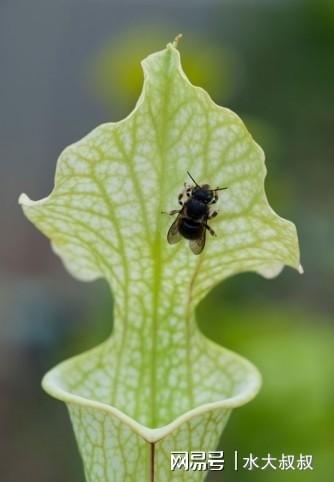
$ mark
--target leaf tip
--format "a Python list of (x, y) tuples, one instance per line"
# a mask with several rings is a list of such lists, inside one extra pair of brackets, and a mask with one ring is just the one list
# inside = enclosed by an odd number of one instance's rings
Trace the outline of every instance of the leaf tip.
[(175, 48), (179, 47), (178, 46), (179, 41), (180, 41), (183, 36), (182, 32), (181, 34), (180, 32), (174, 39), (171, 45)]
[(19, 196), (18, 200), (18, 204), (22, 206), (28, 206), (32, 204), (33, 202), (25, 193), (21, 193)]

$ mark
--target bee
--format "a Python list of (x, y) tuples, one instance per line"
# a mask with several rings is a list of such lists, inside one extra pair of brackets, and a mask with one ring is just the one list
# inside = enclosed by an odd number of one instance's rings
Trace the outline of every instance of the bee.
[(200, 254), (204, 249), (206, 238), (206, 231), (208, 230), (212, 236), (216, 235), (213, 229), (207, 224), (208, 220), (218, 215), (218, 212), (210, 207), (218, 201), (218, 191), (228, 189), (225, 187), (218, 187), (213, 189), (207, 184), (199, 185), (194, 179), (188, 171), (186, 172), (195, 185), (189, 187), (185, 182), (184, 189), (178, 196), (178, 201), (181, 206), (180, 210), (173, 210), (164, 214), (174, 215), (177, 214), (177, 217), (170, 227), (167, 234), (167, 240), (169, 244), (175, 244), (180, 241), (182, 237), (189, 240), (190, 248), (195, 255)]

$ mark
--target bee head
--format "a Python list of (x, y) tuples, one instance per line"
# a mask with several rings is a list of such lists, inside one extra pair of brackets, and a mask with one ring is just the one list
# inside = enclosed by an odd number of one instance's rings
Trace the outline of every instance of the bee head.
[(205, 184), (201, 186), (196, 186), (193, 188), (192, 195), (195, 199), (205, 204), (208, 204), (213, 200), (214, 196), (213, 192), (208, 184)]

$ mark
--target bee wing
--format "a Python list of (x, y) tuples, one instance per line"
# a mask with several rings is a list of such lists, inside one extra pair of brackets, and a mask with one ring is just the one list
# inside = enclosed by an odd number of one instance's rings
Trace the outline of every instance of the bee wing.
[(167, 240), (169, 244), (175, 244), (180, 241), (181, 237), (181, 235), (179, 231), (179, 223), (181, 218), (179, 214), (176, 219), (172, 224), (169, 229), (167, 235)]
[(203, 226), (202, 232), (200, 237), (199, 238), (194, 240), (190, 240), (189, 244), (192, 251), (195, 255), (196, 255), (200, 254), (203, 250), (205, 245), (206, 237), (206, 228)]

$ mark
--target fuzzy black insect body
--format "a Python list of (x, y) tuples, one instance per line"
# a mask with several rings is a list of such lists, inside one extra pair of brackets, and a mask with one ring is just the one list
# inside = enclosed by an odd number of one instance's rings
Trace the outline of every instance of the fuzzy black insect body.
[(184, 189), (178, 197), (179, 203), (182, 207), (178, 210), (173, 210), (166, 214), (174, 215), (177, 214), (177, 217), (170, 227), (166, 237), (169, 244), (174, 244), (180, 241), (182, 237), (188, 240), (191, 249), (194, 254), (200, 254), (203, 250), (205, 245), (207, 229), (213, 237), (216, 233), (208, 224), (208, 220), (214, 217), (219, 213), (215, 210), (212, 210), (212, 205), (216, 203), (218, 199), (218, 191), (226, 189), (226, 187), (222, 188), (219, 187), (212, 189), (209, 184), (199, 185), (194, 179), (188, 171), (189, 176), (195, 185), (193, 186), (184, 185)]

